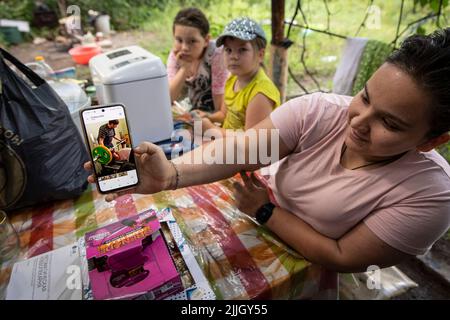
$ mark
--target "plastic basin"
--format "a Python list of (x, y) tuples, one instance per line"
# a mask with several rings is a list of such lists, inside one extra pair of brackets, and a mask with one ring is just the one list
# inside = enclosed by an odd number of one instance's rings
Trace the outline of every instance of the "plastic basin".
[(87, 65), (92, 57), (101, 53), (101, 48), (97, 46), (79, 46), (73, 48), (69, 50), (69, 54), (70, 54), (74, 62), (78, 64)]

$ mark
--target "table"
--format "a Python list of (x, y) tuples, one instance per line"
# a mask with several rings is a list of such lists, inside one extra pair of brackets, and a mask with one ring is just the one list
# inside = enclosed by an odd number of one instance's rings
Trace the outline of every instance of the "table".
[[(125, 195), (112, 202), (107, 203), (94, 185), (89, 185), (88, 189), (78, 198), (50, 203), (15, 212), (10, 218), (20, 236), (21, 248), (20, 259), (26, 259), (72, 243), (89, 231), (151, 208), (160, 210), (169, 206), (188, 243), (218, 299), (268, 299), (337, 298), (337, 286), (336, 275), (325, 270), (320, 266), (310, 263), (299, 256), (284, 244), (267, 229), (258, 225), (235, 207), (232, 192), (233, 180), (241, 178), (237, 177), (206, 185), (190, 187), (173, 191), (167, 191), (152, 195)], [(6, 268), (0, 272), (0, 286), (7, 286), (11, 268)]]
[[(20, 235), (21, 247), (20, 259), (26, 259), (71, 244), (88, 232), (102, 226), (136, 214), (151, 208), (158, 210), (170, 208), (189, 246), (215, 294), (217, 299), (337, 299), (337, 274), (305, 260), (264, 227), (259, 225), (237, 209), (234, 202), (232, 185), (235, 180), (241, 181), (241, 177), (237, 176), (218, 182), (150, 195), (135, 194), (122, 196), (111, 202), (106, 202), (93, 183), (79, 198), (55, 202), (33, 207), (15, 213), (9, 218)], [(179, 130), (188, 130), (193, 140), (195, 136), (192, 127), (192, 117), (184, 108), (173, 106), (172, 111), (174, 119), (186, 124), (178, 126)], [(0, 290), (8, 284), (11, 267), (0, 270)]]

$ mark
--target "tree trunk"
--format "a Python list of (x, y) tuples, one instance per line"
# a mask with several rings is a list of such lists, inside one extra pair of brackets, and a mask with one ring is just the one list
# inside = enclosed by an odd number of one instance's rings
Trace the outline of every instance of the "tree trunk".
[(60, 17), (62, 18), (66, 16), (67, 14), (67, 7), (66, 0), (58, 0), (57, 2), (60, 13)]
[(288, 73), (288, 58), (287, 49), (276, 45), (272, 44), (270, 49), (270, 53), (271, 59), (270, 68), (269, 72), (274, 83), (280, 91), (281, 101), (282, 103), (286, 101)]
[(279, 90), (281, 95), (281, 102), (284, 102), (286, 98), (286, 93), (288, 70), (288, 61), (287, 48), (282, 46), (284, 39), (284, 20), (285, 0), (272, 0), (272, 36), (270, 52), (269, 75)]

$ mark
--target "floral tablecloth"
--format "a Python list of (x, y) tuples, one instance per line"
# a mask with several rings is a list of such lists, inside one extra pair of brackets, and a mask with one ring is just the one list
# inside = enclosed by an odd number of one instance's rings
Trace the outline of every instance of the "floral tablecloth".
[[(10, 214), (10, 218), (20, 237), (21, 246), (20, 259), (25, 259), (71, 244), (86, 233), (99, 227), (152, 208), (160, 210), (169, 206), (186, 240), (218, 299), (266, 299), (337, 298), (337, 276), (309, 262), (299, 256), (265, 228), (259, 225), (235, 208), (232, 192), (232, 183), (237, 177), (206, 185), (192, 187), (150, 195), (125, 195), (112, 202), (106, 202), (94, 185), (89, 185), (88, 189), (78, 198), (41, 205)], [(11, 266), (3, 268), (0, 274), (0, 289), (8, 284)]]

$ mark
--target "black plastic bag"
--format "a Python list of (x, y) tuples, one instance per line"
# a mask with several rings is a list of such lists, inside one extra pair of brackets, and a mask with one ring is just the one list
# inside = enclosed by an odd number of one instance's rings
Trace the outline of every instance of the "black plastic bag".
[[(38, 203), (58, 199), (66, 199), (80, 195), (87, 186), (87, 173), (83, 170), (82, 165), (88, 158), (87, 150), (65, 104), (53, 89), (44, 80), (2, 48), (0, 50), (0, 209), (13, 210)], [(17, 74), (6, 64), (5, 59), (13, 65), (34, 85), (32, 86)]]

